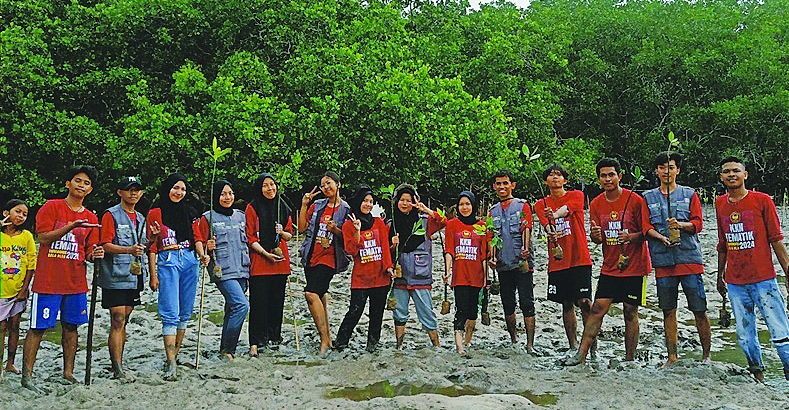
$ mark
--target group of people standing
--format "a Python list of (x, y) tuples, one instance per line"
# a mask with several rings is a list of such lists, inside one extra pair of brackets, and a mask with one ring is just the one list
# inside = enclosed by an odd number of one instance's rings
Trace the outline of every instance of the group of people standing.
[[(433, 241), (443, 241), (444, 283), (453, 287), (455, 304), (454, 337), (458, 354), (467, 354), (481, 306), (485, 323), (489, 295), (499, 293), (511, 342), (517, 342), (517, 306), (523, 314), (527, 352), (535, 352), (533, 211), (548, 236), (548, 300), (562, 304), (564, 328), (572, 354), (563, 360), (564, 365), (580, 365), (592, 351), (604, 317), (613, 303), (623, 303), (626, 360), (634, 360), (639, 335), (638, 308), (645, 303), (647, 276), (655, 267), (659, 305), (663, 312), (668, 365), (677, 360), (677, 298), (680, 283), (695, 318), (705, 362), (709, 360), (711, 334), (702, 275), (704, 271), (699, 234), (702, 228), (701, 203), (693, 189), (675, 184), (682, 160), (678, 153), (663, 152), (655, 158), (655, 171), (662, 185), (641, 195), (620, 186), (622, 171), (618, 161), (606, 157), (595, 166), (602, 193), (590, 202), (589, 238), (603, 247), (601, 274), (592, 298), (592, 264), (587, 237), (584, 193), (564, 189), (570, 176), (562, 166), (552, 165), (542, 174), (551, 194), (533, 205), (512, 195), (517, 183), (508, 171), (497, 172), (490, 181), (499, 201), (484, 214), (474, 192), (462, 191), (453, 205), (457, 216), (451, 219), (422, 203), (415, 187), (404, 183), (392, 192), (390, 220), (372, 214), (379, 199), (368, 185), (360, 185), (347, 202), (340, 197), (341, 178), (330, 170), (321, 176), (319, 185), (304, 195), (297, 211), (282, 197), (273, 174), (263, 173), (253, 183), (253, 198), (244, 211), (233, 208), (236, 200), (232, 183), (221, 179), (212, 186), (212, 209), (199, 216), (185, 203), (192, 190), (185, 176), (173, 173), (162, 182), (154, 208), (145, 216), (135, 209), (145, 190), (137, 177), (126, 177), (116, 186), (120, 202), (99, 218), (82, 205), (97, 178), (92, 167), (76, 167), (66, 176), (67, 198), (48, 201), (37, 214), (35, 227), (40, 247), (37, 254), (31, 233), (22, 229), (29, 207), (21, 200), (11, 200), (4, 209), (2, 240), (1, 353), (5, 334), (9, 332), (9, 358), (3, 369), (13, 372), (21, 313), (25, 310), (32, 279), (31, 322), (23, 348), (22, 385), (36, 391), (31, 379), (36, 353), (45, 331), (55, 326), (59, 314), (62, 329), (64, 378), (76, 384), (73, 374), (78, 326), (87, 322), (86, 261), (99, 261), (102, 307), (109, 310), (111, 327), (108, 341), (113, 377), (131, 381), (122, 364), (126, 325), (146, 282), (157, 292), (165, 355), (163, 377), (168, 381), (177, 378), (176, 359), (193, 311), (200, 267), (204, 266), (226, 301), (219, 353), (231, 361), (235, 355), (242, 326), (249, 313), (249, 354), (255, 358), (262, 349), (275, 349), (280, 344), (284, 302), (291, 265), (287, 244), (296, 229), (305, 236), (298, 250), (306, 281), (304, 295), (320, 338), (319, 353), (347, 348), (369, 298), (369, 324), (366, 349), (374, 352), (379, 345), (384, 309), (392, 308), (397, 349), (402, 348), (412, 300), (420, 324), (434, 346), (439, 346), (438, 324), (433, 306)], [(718, 292), (730, 296), (737, 323), (738, 338), (755, 378), (762, 379), (764, 371), (754, 317), (755, 306), (760, 307), (789, 379), (789, 323), (772, 262), (771, 247), (785, 273), (789, 266), (775, 207), (768, 195), (745, 189), (747, 174), (743, 161), (730, 156), (721, 161), (721, 180), (729, 192), (716, 200), (718, 231)], [(330, 330), (327, 294), (333, 276), (348, 269), (352, 260), (350, 305), (333, 342)], [(584, 331), (578, 342), (575, 306), (580, 309)]]

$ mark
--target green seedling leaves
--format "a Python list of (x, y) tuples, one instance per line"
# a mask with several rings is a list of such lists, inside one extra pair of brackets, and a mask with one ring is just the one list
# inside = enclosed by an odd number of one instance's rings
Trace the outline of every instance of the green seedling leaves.
[(669, 146), (668, 151), (670, 151), (673, 149), (679, 149), (681, 146), (679, 140), (674, 134), (673, 132), (669, 132), (668, 136)]
[(530, 148), (526, 145), (524, 144), (521, 149), (522, 152), (527, 159), (527, 161), (531, 161), (540, 158), (541, 154), (537, 153), (536, 149), (532, 152)]
[(633, 187), (635, 188), (641, 182), (645, 179), (644, 175), (643, 175), (641, 170), (640, 167), (636, 166), (633, 171), (632, 175), (634, 179)]
[(384, 199), (388, 200), (392, 200), (394, 195), (395, 188), (395, 184), (391, 184), (388, 186), (380, 188), (381, 196)]
[(446, 218), (446, 212), (441, 209), (436, 209), (436, 213), (442, 218)]
[(210, 150), (204, 147), (204, 151), (216, 162), (220, 161), (225, 155), (229, 154), (233, 150), (230, 148), (221, 149), (218, 145), (217, 137), (214, 137), (212, 141), (212, 149)]
[(474, 233), (481, 236), (484, 235), (486, 235), (487, 231), (487, 229), (485, 226), (479, 225), (474, 225)]

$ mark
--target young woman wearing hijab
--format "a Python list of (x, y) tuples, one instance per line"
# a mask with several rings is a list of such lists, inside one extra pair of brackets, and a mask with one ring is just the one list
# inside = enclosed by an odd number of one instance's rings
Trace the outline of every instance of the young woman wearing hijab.
[(339, 195), (340, 181), (338, 175), (331, 171), (326, 171), (320, 181), (320, 190), (326, 197), (310, 203), (316, 194), (318, 187), (303, 196), (298, 222), (299, 232), (305, 232), (305, 238), (300, 247), (300, 255), (306, 278), (305, 297), (321, 339), (319, 352), (322, 356), (332, 344), (329, 328), (329, 320), (326, 294), (333, 275), (346, 270), (350, 262), (350, 258), (345, 251), (341, 228), (348, 214), (349, 206)]
[[(432, 247), (431, 236), (446, 225), (446, 218), (442, 217), (419, 201), (419, 197), (414, 186), (402, 183), (395, 191), (393, 217), (389, 233), (396, 262), (402, 269), (402, 277), (394, 279), (394, 295), (397, 300), (397, 306), (393, 313), (397, 345), (398, 349), (402, 348), (406, 324), (409, 318), (409, 299), (413, 300), (419, 320), (434, 346), (439, 346), (436, 315), (432, 308)], [(422, 235), (412, 235), (415, 224), (420, 224), (426, 233)], [(420, 217), (420, 212), (427, 215)]]
[(187, 206), (185, 199), (190, 193), (189, 185), (183, 175), (175, 173), (167, 177), (161, 184), (159, 195), (159, 208), (151, 209), (146, 220), (146, 224), (150, 254), (149, 260), (150, 286), (152, 290), (159, 290), (158, 311), (162, 321), (162, 331), (166, 357), (163, 376), (165, 380), (175, 380), (177, 376), (176, 358), (182, 343), (187, 325), (192, 315), (198, 278), (198, 262), (195, 255), (194, 236), (192, 222), (192, 209)]
[(479, 235), (475, 230), (475, 225), (485, 228), (485, 223), (477, 220), (478, 204), (473, 193), (469, 191), (462, 191), (457, 202), (458, 217), (451, 220), (447, 223), (445, 249), (446, 270), (443, 277), (445, 284), (451, 278), (451, 285), (454, 291), (456, 311), (454, 322), (456, 350), (461, 356), (466, 354), (464, 347), (470, 345), (477, 318), (479, 293), (486, 281), (484, 264), (486, 263), (488, 247), (487, 234)]
[[(211, 260), (211, 250), (215, 259), (207, 266), (211, 281), (215, 283), (225, 300), (224, 315), (219, 351), (223, 357), (232, 360), (235, 355), (241, 329), (249, 309), (249, 303), (245, 295), (248, 283), (250, 261), (245, 228), (246, 219), (243, 211), (231, 208), (236, 199), (231, 183), (225, 180), (216, 181), (213, 187), (213, 211), (206, 211), (198, 221), (195, 232), (196, 250), (201, 260)], [(215, 265), (222, 269), (215, 272)], [(209, 229), (209, 224), (213, 224), (213, 229)], [(213, 237), (209, 237), (212, 230)]]
[(369, 185), (361, 185), (349, 202), (351, 213), (342, 228), (346, 251), (353, 256), (354, 263), (351, 279), (351, 291), (350, 306), (339, 329), (335, 346), (339, 351), (348, 346), (353, 331), (362, 315), (367, 299), (370, 298), (368, 335), (366, 349), (370, 352), (375, 351), (380, 338), (381, 328), (393, 267), (389, 246), (388, 227), (380, 217), (373, 217), (371, 212), (376, 200)]
[(278, 192), (278, 188), (273, 175), (265, 172), (257, 178), (253, 186), (253, 200), (246, 208), (246, 233), (252, 261), (250, 275), (250, 300), (249, 333), (250, 355), (257, 358), (259, 348), (276, 347), (282, 342), (281, 331), (287, 279), (291, 271), (287, 242), (292, 237), (293, 229), (290, 207)]

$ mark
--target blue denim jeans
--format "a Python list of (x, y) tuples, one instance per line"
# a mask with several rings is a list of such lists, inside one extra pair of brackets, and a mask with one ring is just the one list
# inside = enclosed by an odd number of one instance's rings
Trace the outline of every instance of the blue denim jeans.
[(422, 326), (423, 330), (436, 330), (438, 325), (435, 313), (432, 309), (432, 293), (431, 289), (414, 289), (410, 290), (400, 289), (394, 289), (394, 296), (397, 301), (397, 306), (393, 313), (394, 321), (397, 326), (404, 326), (407, 322), (409, 318), (409, 299), (413, 299), (417, 314)]
[(225, 300), (223, 325), (220, 343), (220, 353), (228, 353), (234, 356), (242, 327), (249, 309), (249, 303), (245, 295), (248, 284), (247, 278), (237, 278), (216, 282), (216, 284)]
[(777, 280), (774, 278), (769, 280), (743, 285), (727, 284), (728, 292), (735, 318), (738, 341), (746, 356), (750, 372), (760, 372), (764, 370), (756, 325), (755, 306), (759, 308), (771, 334), (771, 340), (775, 346), (785, 371), (789, 371), (789, 319), (786, 312), (784, 300), (777, 285)]
[(162, 335), (176, 335), (176, 330), (182, 330), (186, 328), (193, 312), (198, 276), (198, 263), (193, 251), (185, 250), (167, 250), (159, 253), (157, 259), (159, 286), (158, 311), (162, 321)]

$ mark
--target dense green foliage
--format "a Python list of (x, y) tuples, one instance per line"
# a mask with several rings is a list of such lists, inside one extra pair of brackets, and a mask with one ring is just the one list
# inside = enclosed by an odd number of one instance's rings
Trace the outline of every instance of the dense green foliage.
[[(525, 11), (503, 1), (470, 11), (465, 1), (257, 0), (71, 0), (8, 0), (2, 2), (2, 64), (0, 68), (0, 187), (4, 194), (29, 198), (34, 204), (62, 190), (63, 168), (75, 164), (94, 164), (101, 172), (96, 198), (103, 203), (112, 202), (112, 181), (125, 174), (137, 174), (153, 185), (175, 169), (188, 175), (199, 193), (206, 195), (212, 162), (203, 152), (214, 136), (233, 152), (220, 164), (220, 176), (250, 182), (259, 171), (275, 171), (290, 188), (312, 187), (322, 170), (335, 169), (348, 183), (367, 182), (377, 187), (405, 181), (428, 187), (439, 197), (454, 195), (462, 188), (485, 186), (490, 173), (501, 166), (514, 170), (531, 197), (540, 194), (534, 174), (553, 161), (567, 164), (576, 180), (594, 181), (594, 162), (604, 155), (618, 156), (629, 169), (637, 165), (648, 171), (669, 130), (679, 136), (686, 159), (681, 182), (696, 186), (714, 185), (718, 157), (737, 152), (751, 162), (751, 181), (767, 191), (789, 186), (789, 147), (789, 1), (748, 2), (723, 1), (536, 1)], [(539, 160), (528, 162), (520, 150), (524, 144), (541, 153)]]

